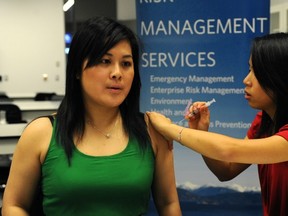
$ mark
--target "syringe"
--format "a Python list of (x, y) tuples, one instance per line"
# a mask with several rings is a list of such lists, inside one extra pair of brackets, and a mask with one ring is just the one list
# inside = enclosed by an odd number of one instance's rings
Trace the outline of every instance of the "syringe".
[[(192, 101), (190, 101), (187, 106), (185, 110), (185, 116), (188, 116), (190, 118), (194, 116), (198, 113), (199, 113), (199, 109), (196, 109), (191, 112), (189, 110), (192, 104)], [(213, 103), (217, 101), (213, 98), (212, 100), (208, 101), (203, 105), (207, 107), (208, 107)], [(185, 120), (187, 118), (184, 118), (178, 122), (178, 124)]]

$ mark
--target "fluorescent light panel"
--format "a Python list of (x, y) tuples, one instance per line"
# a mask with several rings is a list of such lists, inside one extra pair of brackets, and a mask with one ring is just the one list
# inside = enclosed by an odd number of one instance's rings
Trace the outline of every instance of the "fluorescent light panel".
[(74, 4), (75, 3), (74, 0), (68, 0), (63, 6), (63, 11), (65, 12), (69, 10)]

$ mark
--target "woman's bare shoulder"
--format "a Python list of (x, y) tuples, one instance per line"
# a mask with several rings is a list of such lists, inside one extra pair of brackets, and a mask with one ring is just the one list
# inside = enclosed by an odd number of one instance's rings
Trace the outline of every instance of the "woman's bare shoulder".
[(24, 150), (31, 151), (35, 151), (35, 153), (41, 155), (46, 154), (51, 138), (52, 134), (52, 127), (53, 129), (50, 119), (47, 117), (40, 117), (38, 118), (33, 120), (27, 124), (21, 135), (16, 148), (20, 148)]
[(40, 117), (38, 118), (37, 118), (28, 123), (24, 130), (22, 135), (30, 134), (29, 135), (29, 136), (36, 137), (40, 137), (48, 132), (52, 130), (52, 124), (49, 118), (47, 117)]

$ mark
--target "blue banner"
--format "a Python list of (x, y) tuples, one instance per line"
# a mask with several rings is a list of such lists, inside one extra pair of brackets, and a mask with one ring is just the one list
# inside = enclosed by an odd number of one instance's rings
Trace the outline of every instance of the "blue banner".
[[(244, 87), (243, 80), (248, 73), (248, 64), (251, 39), (269, 33), (269, 18), (270, 4), (269, 0), (256, 1), (246, 0), (236, 1), (224, 0), (136, 0), (137, 32), (143, 44), (144, 49), (141, 59), (141, 78), (142, 82), (141, 111), (159, 111), (177, 123), (183, 118), (184, 110), (190, 99), (194, 101), (208, 101), (214, 98), (217, 102), (210, 106), (211, 116), (210, 131), (218, 132), (232, 136), (241, 138), (245, 136), (256, 111), (250, 108), (244, 97)], [(187, 122), (183, 120), (180, 124), (187, 126)]]

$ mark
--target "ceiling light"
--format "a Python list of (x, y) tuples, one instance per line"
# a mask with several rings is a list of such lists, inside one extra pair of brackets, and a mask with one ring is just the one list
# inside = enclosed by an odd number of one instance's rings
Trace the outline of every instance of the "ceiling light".
[(74, 4), (74, 0), (68, 0), (63, 6), (63, 11), (65, 12), (69, 10)]

